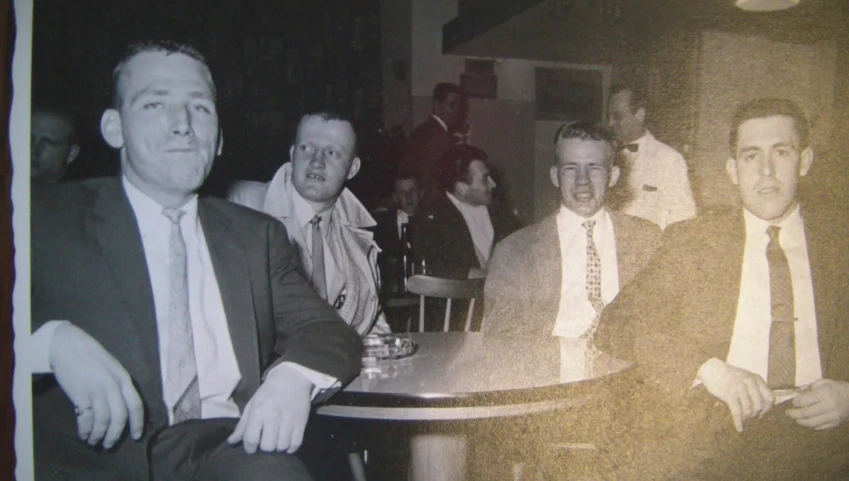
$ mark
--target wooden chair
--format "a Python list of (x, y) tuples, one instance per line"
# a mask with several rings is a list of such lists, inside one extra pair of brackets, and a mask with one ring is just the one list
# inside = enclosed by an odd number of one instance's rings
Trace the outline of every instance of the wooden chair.
[(466, 333), (470, 330), (475, 304), (475, 298), (480, 296), (483, 292), (484, 279), (476, 279), (460, 280), (440, 278), (423, 275), (412, 275), (407, 282), (407, 290), (412, 293), (420, 295), (419, 310), (419, 331), (424, 333), (425, 305), (425, 297), (441, 298), (446, 299), (446, 306), (443, 331), (447, 333), (449, 329), (452, 299), (470, 299), (465, 325)]

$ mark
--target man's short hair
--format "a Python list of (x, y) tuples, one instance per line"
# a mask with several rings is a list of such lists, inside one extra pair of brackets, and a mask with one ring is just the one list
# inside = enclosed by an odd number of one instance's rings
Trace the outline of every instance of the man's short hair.
[(756, 99), (741, 106), (736, 110), (732, 121), (729, 140), (733, 155), (736, 151), (740, 126), (748, 120), (777, 116), (785, 116), (792, 119), (800, 142), (799, 149), (803, 149), (809, 146), (810, 130), (809, 123), (804, 113), (798, 105), (789, 99), (769, 97)]
[[(555, 147), (559, 141), (567, 139), (573, 139), (605, 142), (610, 148), (610, 154), (608, 157), (609, 166), (613, 165), (616, 146), (613, 133), (607, 128), (602, 125), (584, 121), (568, 122), (560, 127), (555, 134), (554, 139)], [(558, 160), (555, 155), (554, 163), (557, 165)]]
[(634, 114), (641, 108), (647, 108), (645, 95), (644, 95), (639, 87), (622, 84), (615, 84), (610, 87), (609, 98), (620, 93), (627, 92), (629, 93), (629, 105), (631, 113)]
[(41, 105), (39, 106), (33, 106), (31, 114), (33, 118), (38, 114), (53, 116), (65, 122), (69, 127), (68, 141), (72, 145), (79, 144), (79, 120), (77, 114), (72, 110), (62, 107), (54, 105)]
[(345, 122), (350, 125), (354, 134), (354, 141), (352, 153), (352, 159), (358, 156), (359, 141), (358, 140), (358, 126), (352, 115), (336, 109), (320, 107), (322, 108), (314, 108), (305, 110), (299, 120), (297, 127), (299, 129), (302, 122), (308, 117), (318, 117), (326, 122), (335, 121)]
[[(204, 56), (194, 47), (169, 40), (148, 40), (131, 44), (127, 47), (117, 65), (113, 71), (112, 80), (112, 104), (115, 109), (120, 108), (122, 101), (118, 87), (121, 75), (123, 75), (128, 64), (134, 57), (143, 53), (154, 52), (161, 52), (167, 55), (176, 54), (181, 54), (186, 55), (201, 63), (210, 71), (208, 64)], [(213, 100), (215, 100), (216, 94), (215, 87), (210, 78)]]
[(449, 192), (453, 192), (455, 184), (458, 182), (470, 183), (469, 168), (472, 161), (479, 160), (485, 163), (488, 161), (488, 156), (482, 149), (472, 146), (463, 144), (452, 147), (442, 155), (438, 161), (436, 167), (435, 176), (441, 188)]
[(422, 187), (422, 182), (417, 173), (409, 169), (403, 169), (395, 173), (393, 177), (393, 184), (405, 180), (413, 180), (416, 182), (417, 186)]
[(446, 100), (449, 94), (456, 94), (462, 97), (463, 95), (463, 91), (459, 85), (452, 83), (439, 83), (434, 87), (432, 95), (432, 100), (441, 102)]

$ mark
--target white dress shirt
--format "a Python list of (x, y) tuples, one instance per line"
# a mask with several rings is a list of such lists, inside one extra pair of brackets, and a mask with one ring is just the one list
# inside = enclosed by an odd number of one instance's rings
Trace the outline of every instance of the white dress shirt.
[(589, 219), (578, 215), (561, 205), (560, 210), (556, 217), (561, 257), (562, 271), (559, 309), (552, 335), (568, 338), (578, 338), (590, 328), (596, 315), (596, 311), (588, 299), (586, 282), (587, 260), (586, 252), (587, 246), (587, 235), (583, 223), (589, 220), (595, 220), (593, 238), (601, 263), (601, 287), (602, 299), (606, 305), (618, 295), (619, 287), (618, 266), (615, 235), (611, 219), (606, 209), (602, 208)]
[(435, 119), (443, 129), (447, 132), (448, 130), (448, 128), (445, 122), (439, 117), (435, 114), (431, 114), (431, 117)]
[[(231, 395), (242, 378), (234, 352), (221, 296), (205, 237), (197, 213), (197, 195), (179, 209), (185, 212), (180, 221), (180, 225), (187, 251), (189, 290), (189, 305), (201, 403), (202, 418), (227, 417), (240, 417), (239, 409)], [(154, 299), (162, 379), (166, 376), (168, 336), (167, 316), (170, 293), (168, 263), (161, 260), (169, 258), (169, 236), (171, 223), (163, 214), (163, 207), (148, 197), (123, 177), (123, 185), (139, 226)], [(31, 372), (53, 372), (48, 360), (50, 339), (57, 326), (65, 321), (50, 321), (33, 334), (31, 341), (35, 354)], [(283, 362), (272, 371), (285, 367), (294, 369), (309, 379), (315, 386), (312, 395), (335, 384), (337, 379), (290, 362)], [(168, 412), (170, 424), (174, 413)]]
[(402, 226), (409, 223), (409, 215), (404, 211), (398, 208), (396, 218), (397, 216), (397, 225), (398, 239), (401, 240)]
[(474, 244), (477, 257), (481, 268), (485, 270), (492, 250), (494, 235), (494, 231), (489, 214), (488, 209), (486, 205), (474, 206), (462, 202), (450, 193), (446, 192), (449, 199), (457, 208), (463, 217), (471, 235)]
[(657, 140), (650, 132), (646, 131), (644, 135), (635, 142), (638, 146), (638, 152), (622, 151), (625, 161), (624, 176), (628, 183), (629, 199), (620, 210), (624, 213), (651, 221), (662, 229), (675, 222), (695, 217), (696, 208), (689, 181), (687, 165), (681, 154), (671, 147)]
[(296, 190), (292, 188), (292, 198), (295, 214), (302, 231), (304, 243), (301, 247), (308, 255), (303, 257), (307, 277), (312, 270), (312, 235), (313, 229), (309, 222), (317, 215), (321, 215), (320, 227), (323, 238), (324, 258), (328, 300), (332, 305), (343, 289), (345, 276), (339, 269), (340, 264), (334, 256), (333, 251), (327, 241), (333, 208), (317, 214), (314, 209)]
[[(769, 359), (769, 339), (771, 324), (771, 309), (769, 267), (766, 253), (769, 237), (766, 232), (769, 223), (744, 209), (746, 237), (741, 276), (741, 285), (734, 327), (727, 362), (767, 379)], [(822, 378), (813, 290), (803, 219), (797, 206), (794, 212), (780, 224), (779, 242), (787, 258), (791, 275), (795, 317), (796, 375), (796, 386), (804, 386)]]

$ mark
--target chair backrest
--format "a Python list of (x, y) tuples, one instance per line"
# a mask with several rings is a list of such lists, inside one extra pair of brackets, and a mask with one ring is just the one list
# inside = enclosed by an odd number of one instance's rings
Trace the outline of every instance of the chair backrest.
[(440, 278), (423, 275), (412, 275), (407, 282), (407, 290), (412, 293), (420, 295), (419, 316), (419, 331), (424, 332), (425, 302), (425, 297), (431, 297), (447, 299), (443, 331), (448, 332), (450, 323), (451, 303), (452, 299), (471, 299), (466, 318), (465, 329), (467, 333), (470, 329), (475, 305), (475, 298), (480, 296), (483, 291), (484, 279), (475, 279), (461, 280)]

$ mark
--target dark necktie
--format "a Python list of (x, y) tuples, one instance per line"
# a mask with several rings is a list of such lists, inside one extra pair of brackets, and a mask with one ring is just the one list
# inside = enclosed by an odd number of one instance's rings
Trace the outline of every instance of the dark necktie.
[(323, 241), (320, 225), (321, 221), (321, 217), (317, 215), (309, 222), (312, 226), (312, 268), (311, 281), (315, 290), (323, 300), (327, 300), (327, 290)]
[(639, 144), (635, 143), (627, 143), (629, 144), (625, 144), (621, 145), (620, 150), (627, 150), (632, 153), (636, 153), (639, 149)]
[(180, 226), (180, 219), (186, 212), (176, 209), (164, 209), (163, 213), (171, 222), (169, 237), (169, 280), (170, 294), (168, 310), (168, 337), (166, 379), (164, 385), (164, 399), (168, 408), (172, 410), (175, 424), (186, 420), (200, 418), (202, 413), (193, 345), (193, 337), (189, 306), (189, 287), (187, 269), (187, 252)]
[(587, 238), (586, 257), (586, 287), (588, 299), (596, 311), (592, 326), (583, 337), (592, 337), (597, 327), (597, 324), (604, 306), (601, 293), (601, 261), (593, 239), (593, 232), (595, 224), (595, 220), (587, 220), (582, 224), (586, 231)]
[(767, 249), (767, 257), (769, 266), (771, 310), (772, 319), (770, 331), (769, 360), (767, 382), (768, 386), (774, 389), (795, 387), (796, 358), (795, 349), (794, 303), (790, 271), (788, 262), (784, 252), (779, 243), (779, 235), (780, 227), (771, 225), (767, 230), (770, 239)]

